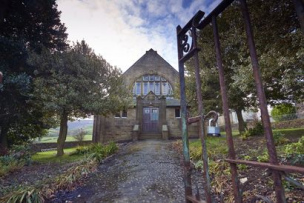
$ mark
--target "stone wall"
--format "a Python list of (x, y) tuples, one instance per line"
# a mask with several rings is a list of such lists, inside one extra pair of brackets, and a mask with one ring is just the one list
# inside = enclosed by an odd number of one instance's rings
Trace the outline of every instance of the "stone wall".
[[(47, 151), (52, 150), (56, 150), (57, 148), (57, 143), (33, 143), (35, 144), (31, 144), (31, 150), (35, 152)], [(65, 142), (64, 147), (67, 148), (72, 148), (77, 146), (80, 145), (80, 143), (78, 142)], [(92, 143), (92, 141), (83, 141), (81, 144), (84, 145), (88, 145)]]
[[(166, 110), (167, 122), (169, 133), (169, 138), (178, 139), (176, 138), (181, 138), (182, 132), (181, 122), (181, 118), (176, 118), (175, 115), (175, 108), (167, 108)], [(188, 136), (191, 138), (197, 138), (198, 136), (198, 128), (197, 123), (192, 123), (194, 124), (188, 125)]]
[(275, 129), (293, 128), (304, 128), (304, 119), (294, 119), (296, 120), (283, 121), (279, 122), (275, 122), (271, 123), (272, 128)]
[(99, 123), (100, 129), (96, 129), (100, 132), (95, 134), (98, 136), (101, 136), (96, 139), (97, 142), (107, 143), (105, 142), (114, 141), (118, 141), (116, 142), (123, 141), (127, 141), (132, 140), (132, 131), (135, 124), (137, 124), (136, 119), (136, 110), (134, 109), (128, 109), (127, 112), (127, 118), (116, 118), (112, 115), (105, 117), (100, 116), (98, 125)]

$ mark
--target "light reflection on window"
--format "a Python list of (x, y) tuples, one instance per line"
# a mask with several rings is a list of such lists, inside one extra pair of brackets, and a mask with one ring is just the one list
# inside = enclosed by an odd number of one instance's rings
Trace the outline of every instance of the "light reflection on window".
[(143, 89), (143, 93), (144, 95), (148, 94), (148, 82), (144, 82), (143, 85), (144, 85)]
[(148, 94), (151, 90), (154, 94), (159, 95), (172, 96), (173, 92), (172, 90), (172, 86), (170, 84), (165, 78), (161, 77), (158, 75), (145, 75), (139, 78), (138, 78), (133, 86), (133, 92), (134, 96), (143, 95), (143, 96)]

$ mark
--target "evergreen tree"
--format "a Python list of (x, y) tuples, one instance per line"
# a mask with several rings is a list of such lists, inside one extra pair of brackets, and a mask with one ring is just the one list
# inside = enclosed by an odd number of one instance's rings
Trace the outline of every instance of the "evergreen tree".
[[(38, 130), (31, 135), (37, 135), (43, 132), (43, 127), (46, 127), (42, 121), (46, 119), (38, 100), (33, 97), (33, 87), (32, 82), (35, 75), (36, 67), (28, 65), (27, 62), (29, 51), (40, 53), (43, 46), (52, 51), (63, 50), (67, 47), (66, 40), (67, 35), (65, 26), (60, 21), (60, 13), (54, 0), (11, 0), (9, 1), (1, 1), (0, 30), (0, 70), (3, 74), (3, 80), (0, 86), (0, 145), (7, 147), (10, 141), (12, 142), (25, 134), (23, 128), (33, 128)], [(14, 138), (10, 140), (8, 136), (10, 134)]]
[(65, 52), (50, 52), (47, 50), (42, 51), (41, 55), (37, 55), (33, 54), (30, 59), (30, 63), (35, 66), (39, 66), (44, 75), (35, 79), (35, 92), (37, 96), (44, 103), (45, 109), (51, 113), (55, 113), (59, 117), (60, 123), (60, 130), (57, 142), (57, 156), (62, 156), (64, 144), (67, 134), (67, 121), (77, 117), (84, 117), (90, 114), (108, 115), (110, 113), (114, 113), (122, 109), (124, 105), (128, 105), (128, 92), (123, 86), (121, 75), (121, 71), (107, 63), (101, 56), (97, 56), (88, 46), (84, 41), (77, 43)]

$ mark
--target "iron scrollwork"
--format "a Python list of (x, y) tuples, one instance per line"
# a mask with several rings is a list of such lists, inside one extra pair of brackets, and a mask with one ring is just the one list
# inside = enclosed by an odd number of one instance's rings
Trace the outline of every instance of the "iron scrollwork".
[(194, 49), (196, 49), (195, 45), (196, 35), (196, 30), (202, 19), (204, 15), (204, 12), (200, 11), (198, 11), (194, 17), (182, 28), (179, 25), (178, 28), (178, 44), (180, 52), (179, 59), (183, 58), (186, 60), (188, 60), (184, 58), (192, 57), (191, 56), (193, 53)]
[(190, 28), (189, 31), (184, 34), (181, 38), (182, 39), (181, 42), (181, 47), (183, 51), (183, 55), (185, 55), (189, 53), (193, 48), (193, 42), (192, 31)]

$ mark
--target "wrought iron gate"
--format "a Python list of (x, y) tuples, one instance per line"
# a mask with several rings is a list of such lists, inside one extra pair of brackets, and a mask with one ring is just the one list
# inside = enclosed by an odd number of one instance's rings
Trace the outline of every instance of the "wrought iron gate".
[[(207, 17), (202, 20), (205, 12), (198, 11), (190, 21), (182, 28), (178, 25), (177, 30), (177, 40), (179, 67), (180, 81), (181, 113), (183, 149), (184, 161), (184, 181), (186, 202), (201, 202), (192, 195), (190, 167), (189, 145), (187, 127), (188, 124), (198, 120), (199, 131), (199, 135), (201, 139), (202, 146), (204, 179), (205, 198), (208, 203), (212, 202), (210, 180), (208, 166), (208, 160), (205, 140), (206, 136), (203, 123), (205, 119), (201, 93), (201, 86), (198, 55), (199, 49), (197, 45), (197, 38), (196, 29), (202, 30), (212, 22), (217, 64), (218, 68), (224, 116), (229, 158), (224, 160), (230, 163), (233, 191), (235, 202), (239, 203), (243, 200), (240, 192), (237, 168), (237, 164), (244, 164), (256, 167), (267, 168), (271, 170), (273, 178), (277, 202), (280, 203), (286, 202), (285, 197), (284, 190), (281, 179), (281, 172), (292, 172), (304, 174), (304, 168), (300, 167), (285, 165), (279, 165), (273, 137), (269, 115), (267, 110), (267, 106), (265, 94), (263, 88), (259, 65), (248, 11), (246, 0), (239, 0), (245, 26), (247, 38), (247, 42), (250, 54), (256, 88), (259, 101), (259, 106), (263, 123), (269, 158), (269, 163), (264, 163), (252, 161), (240, 160), (236, 159), (230, 122), (228, 102), (221, 52), (217, 23), (216, 19), (218, 15), (222, 13), (234, 0), (223, 0)], [(185, 84), (184, 63), (193, 56), (194, 58), (197, 92), (198, 110), (199, 116), (192, 118), (187, 118), (187, 109), (185, 90)], [(300, 2), (300, 0), (293, 0), (295, 4)], [(190, 32), (191, 42), (189, 40), (188, 32)], [(302, 12), (302, 20), (304, 21), (303, 14)], [(303, 11), (303, 2), (301, 5)], [(304, 25), (302, 21), (300, 25)], [(304, 32), (303, 26), (302, 31)]]

